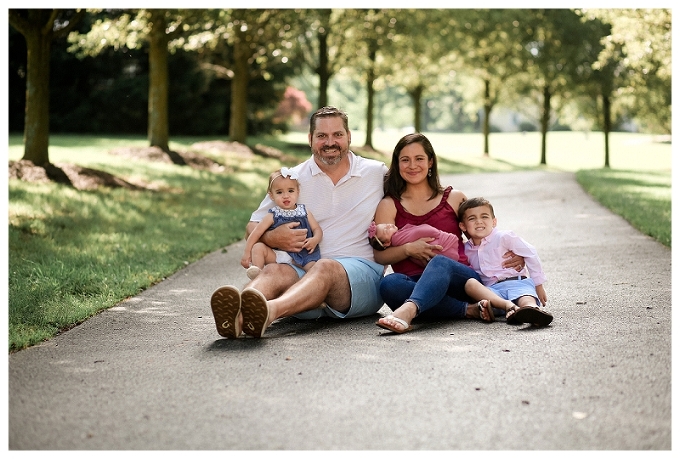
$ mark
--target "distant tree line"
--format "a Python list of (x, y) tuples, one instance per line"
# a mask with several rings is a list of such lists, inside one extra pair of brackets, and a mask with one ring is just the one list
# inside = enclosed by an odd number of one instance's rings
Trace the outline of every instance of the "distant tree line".
[[(10, 10), (9, 59), (9, 130), (24, 130), (26, 158), (38, 163), (49, 161), (45, 140), (50, 132), (141, 133), (146, 129), (150, 144), (166, 149), (170, 135), (228, 135), (232, 140), (244, 142), (248, 135), (284, 127), (275, 113), (291, 78), (310, 73), (317, 78), (315, 106), (335, 103), (329, 99), (329, 87), (339, 74), (360, 84), (365, 101), (366, 147), (371, 147), (378, 93), (401, 87), (411, 97), (414, 130), (422, 130), (424, 101), (441, 96), (454, 97), (455, 117), (484, 113), (478, 124), (486, 139), (485, 151), (488, 155), (489, 118), (494, 108), (502, 104), (535, 119), (543, 135), (541, 163), (545, 163), (546, 133), (556, 124), (567, 125), (575, 119), (605, 133), (633, 120), (646, 132), (670, 133), (671, 105), (671, 12), (665, 9), (605, 10), (539, 9), (327, 9), (119, 10)], [(30, 76), (37, 62), (42, 55), (42, 74)], [(49, 88), (47, 95), (30, 93), (35, 88)], [(39, 107), (49, 106), (49, 117), (34, 106), (37, 99)]]

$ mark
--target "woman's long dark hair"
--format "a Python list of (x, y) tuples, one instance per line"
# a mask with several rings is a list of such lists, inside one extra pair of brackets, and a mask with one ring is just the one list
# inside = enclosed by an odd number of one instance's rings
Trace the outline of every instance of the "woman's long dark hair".
[(427, 180), (430, 188), (434, 191), (430, 199), (436, 198), (443, 190), (439, 181), (439, 177), (437, 167), (437, 158), (433, 148), (429, 140), (422, 133), (414, 133), (404, 136), (399, 140), (394, 149), (389, 170), (385, 178), (384, 185), (384, 191), (385, 195), (400, 200), (402, 194), (406, 188), (406, 182), (401, 176), (399, 172), (399, 156), (403, 148), (410, 144), (417, 143), (421, 145), (427, 155), (428, 160), (432, 160), (432, 165)]

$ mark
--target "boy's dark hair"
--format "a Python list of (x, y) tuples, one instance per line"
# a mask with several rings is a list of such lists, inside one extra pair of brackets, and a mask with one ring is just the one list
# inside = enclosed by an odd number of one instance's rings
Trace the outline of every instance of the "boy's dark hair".
[(492, 218), (495, 218), (495, 215), (493, 207), (488, 200), (482, 197), (474, 197), (469, 199), (464, 200), (460, 205), (457, 212), (458, 220), (462, 221), (466, 210), (478, 207), (484, 206), (488, 206), (490, 209)]

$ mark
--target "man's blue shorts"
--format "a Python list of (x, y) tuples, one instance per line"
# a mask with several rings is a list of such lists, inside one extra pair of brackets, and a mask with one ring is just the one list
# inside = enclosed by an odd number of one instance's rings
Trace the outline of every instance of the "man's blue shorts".
[[(359, 317), (375, 314), (384, 304), (379, 292), (379, 287), (384, 271), (383, 265), (361, 258), (333, 258), (337, 262), (341, 263), (347, 274), (351, 290), (351, 305), (348, 313), (341, 313), (327, 306), (293, 315), (301, 319), (317, 319), (323, 317), (342, 318), (340, 319)], [(293, 265), (300, 278), (304, 275), (305, 271)]]

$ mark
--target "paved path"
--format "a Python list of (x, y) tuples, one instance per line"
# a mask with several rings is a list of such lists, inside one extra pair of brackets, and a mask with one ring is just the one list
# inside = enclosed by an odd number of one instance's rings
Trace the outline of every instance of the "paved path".
[(671, 450), (671, 251), (638, 232), (585, 195), (570, 173), (532, 172), (446, 176), (443, 181), (463, 190), (470, 197), (483, 194), (495, 205), (500, 228), (512, 228), (538, 248), (547, 274), (548, 307), (556, 318), (550, 328), (540, 329), (468, 321), (419, 324), (414, 332), (399, 336), (385, 335), (374, 323), (378, 316), (344, 322), (283, 320), (271, 325), (263, 339), (226, 340), (217, 335), (209, 307), (210, 293), (225, 282), (242, 286), (247, 279), (239, 265), (243, 242), (216, 251), (152, 288), (45, 343), (9, 356), (9, 448), (13, 450), (111, 449), (292, 450)]

